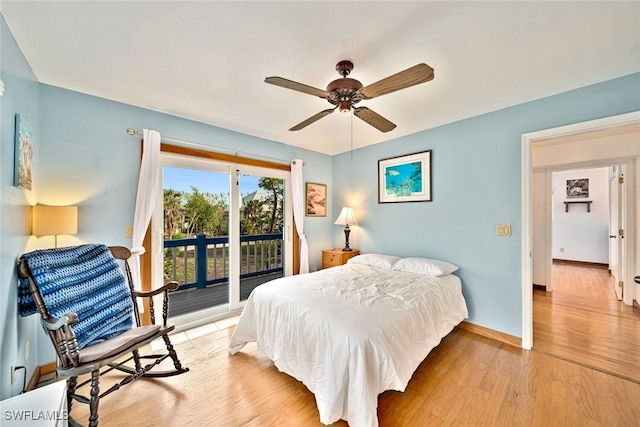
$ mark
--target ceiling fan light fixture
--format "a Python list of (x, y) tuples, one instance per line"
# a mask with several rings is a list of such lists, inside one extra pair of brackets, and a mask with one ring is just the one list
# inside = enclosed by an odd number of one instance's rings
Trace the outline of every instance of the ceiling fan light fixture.
[(340, 112), (349, 112), (351, 109), (351, 101), (349, 100), (339, 101), (339, 108)]

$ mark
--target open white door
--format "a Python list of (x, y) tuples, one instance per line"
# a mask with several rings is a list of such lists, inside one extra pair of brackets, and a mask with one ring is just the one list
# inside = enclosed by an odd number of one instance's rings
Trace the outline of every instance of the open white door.
[(551, 241), (552, 205), (552, 186), (551, 173), (547, 170), (541, 170), (539, 171), (534, 171), (532, 177), (532, 231), (532, 281), (534, 285), (538, 285), (545, 286), (547, 292), (552, 291), (551, 269), (552, 265)]
[(624, 237), (624, 219), (623, 215), (624, 211), (623, 182), (622, 166), (615, 166), (609, 183), (610, 191), (610, 200), (609, 207), (610, 211), (609, 220), (609, 268), (614, 279), (613, 284), (617, 299), (622, 301), (623, 297), (623, 287), (619, 285), (624, 279), (623, 269), (624, 251), (623, 239)]

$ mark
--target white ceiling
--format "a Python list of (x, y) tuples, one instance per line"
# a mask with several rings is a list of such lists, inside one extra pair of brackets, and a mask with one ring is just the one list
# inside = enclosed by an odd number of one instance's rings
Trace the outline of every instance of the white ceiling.
[[(436, 2), (232, 1), (0, 1), (0, 10), (34, 72), (41, 82), (333, 155), (351, 149), (350, 115), (336, 112), (296, 133), (287, 129), (320, 111), (332, 107), (323, 99), (263, 83), (266, 76), (279, 76), (322, 89), (339, 76), (334, 68), (337, 62), (347, 58), (356, 64), (351, 76), (367, 85), (423, 61), (435, 69), (435, 80), (361, 103), (397, 124), (397, 129), (384, 134), (354, 117), (354, 148), (382, 142), (454, 121), (640, 71), (640, 2), (518, 2)], [(137, 130), (148, 126), (144, 123), (131, 123)]]

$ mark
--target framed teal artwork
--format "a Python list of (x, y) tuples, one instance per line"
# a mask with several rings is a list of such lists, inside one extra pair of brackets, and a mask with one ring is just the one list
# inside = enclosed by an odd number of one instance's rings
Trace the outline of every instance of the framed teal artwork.
[(383, 159), (378, 161), (379, 191), (379, 203), (417, 202), (432, 201), (432, 191), (431, 168), (432, 150), (425, 151), (401, 156)]

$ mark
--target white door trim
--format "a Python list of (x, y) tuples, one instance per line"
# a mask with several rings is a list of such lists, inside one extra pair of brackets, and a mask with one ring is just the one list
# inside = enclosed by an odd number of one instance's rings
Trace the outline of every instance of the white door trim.
[[(531, 350), (533, 341), (532, 260), (532, 144), (540, 140), (560, 137), (617, 127), (640, 122), (640, 111), (610, 117), (528, 133), (522, 135), (521, 173), (522, 191), (521, 209), (522, 219), (521, 254), (522, 276), (522, 348)], [(634, 243), (627, 246), (626, 256), (630, 266), (634, 265), (631, 256), (635, 256), (635, 235), (630, 232), (626, 240)], [(626, 209), (634, 209), (633, 203), (636, 195), (627, 190)], [(628, 215), (628, 222), (632, 223), (632, 216)], [(636, 177), (626, 176), (630, 181)], [(631, 281), (628, 286), (633, 286)]]

